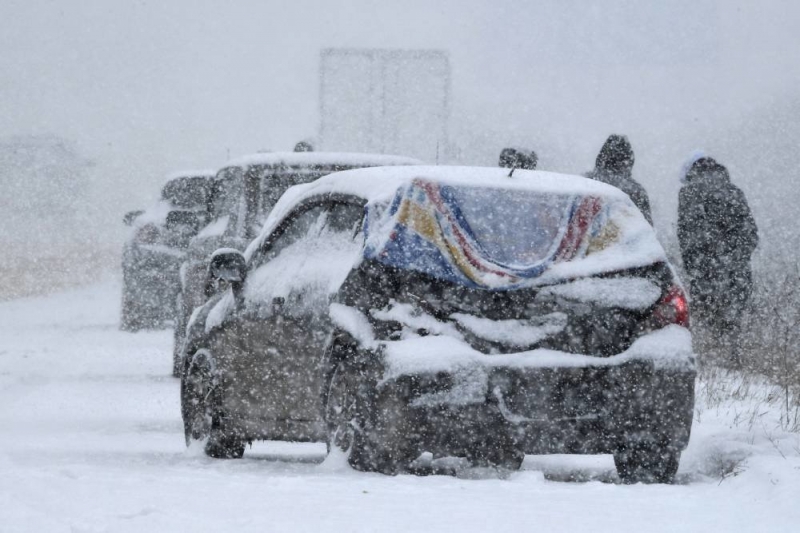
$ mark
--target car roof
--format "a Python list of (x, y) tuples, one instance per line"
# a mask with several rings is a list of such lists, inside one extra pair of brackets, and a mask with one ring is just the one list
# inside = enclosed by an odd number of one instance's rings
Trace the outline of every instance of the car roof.
[(247, 155), (230, 160), (222, 168), (235, 167), (262, 166), (372, 166), (370, 167), (389, 165), (420, 165), (421, 161), (413, 158), (402, 156), (366, 153), (330, 152), (268, 152)]
[(628, 197), (618, 189), (602, 182), (581, 176), (544, 171), (515, 170), (511, 176), (509, 168), (456, 166), (404, 166), (400, 167), (378, 167), (341, 171), (323, 177), (310, 184), (295, 187), (288, 192), (300, 196), (291, 202), (294, 204), (306, 197), (328, 194), (346, 194), (360, 197), (369, 202), (378, 201), (391, 198), (399, 188), (417, 179), (422, 179), (448, 185), (529, 191), (547, 193), (589, 195), (623, 199)]
[(358, 197), (369, 203), (390, 201), (401, 187), (411, 184), (416, 178), (445, 184), (496, 189), (518, 190), (556, 194), (595, 196), (632, 203), (627, 194), (612, 186), (586, 177), (545, 171), (515, 170), (509, 178), (509, 168), (457, 166), (398, 166), (364, 168), (337, 172), (324, 176), (313, 182), (292, 187), (283, 195), (270, 213), (259, 236), (251, 243), (246, 254), (248, 259), (260, 243), (295, 206), (309, 198), (333, 195), (345, 195)]

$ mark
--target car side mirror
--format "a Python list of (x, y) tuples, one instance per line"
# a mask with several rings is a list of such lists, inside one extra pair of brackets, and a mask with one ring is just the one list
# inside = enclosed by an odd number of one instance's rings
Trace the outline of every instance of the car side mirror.
[(231, 248), (220, 248), (211, 255), (208, 270), (210, 280), (219, 284), (228, 283), (237, 291), (245, 281), (246, 275), (246, 262), (243, 254), (238, 250)]
[(134, 210), (126, 213), (123, 217), (123, 223), (127, 226), (131, 226), (137, 217), (144, 213), (144, 210)]

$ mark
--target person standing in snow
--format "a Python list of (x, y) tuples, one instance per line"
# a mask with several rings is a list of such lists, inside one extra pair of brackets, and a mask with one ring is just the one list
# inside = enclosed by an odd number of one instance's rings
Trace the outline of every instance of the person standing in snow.
[(538, 163), (538, 156), (535, 151), (531, 150), (526, 156), (526, 165), (524, 168), (528, 170), (536, 170)]
[(643, 186), (633, 179), (632, 170), (635, 160), (633, 151), (630, 142), (625, 135), (612, 134), (608, 137), (597, 156), (594, 170), (586, 174), (587, 177), (609, 184), (625, 192), (644, 215), (648, 222), (652, 225), (649, 197)]
[(707, 325), (715, 340), (730, 346), (732, 363), (739, 364), (741, 320), (752, 291), (751, 257), (758, 243), (757, 227), (743, 192), (731, 182), (727, 169), (710, 157), (700, 157), (691, 161), (682, 179), (683, 183), (679, 196), (677, 233), (684, 266), (689, 278), (693, 311), (701, 322)]
[(504, 168), (512, 168), (530, 170), (535, 170), (538, 162), (538, 157), (535, 151), (531, 151), (528, 155), (522, 150), (510, 147), (503, 149), (500, 154), (498, 166)]
[(296, 143), (294, 148), (294, 152), (310, 152), (314, 151), (312, 144), (308, 140), (303, 140)]

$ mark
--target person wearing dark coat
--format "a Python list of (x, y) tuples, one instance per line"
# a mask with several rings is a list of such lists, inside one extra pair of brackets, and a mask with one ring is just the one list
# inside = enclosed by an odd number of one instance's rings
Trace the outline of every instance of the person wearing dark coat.
[(535, 170), (538, 162), (538, 157), (535, 151), (531, 151), (526, 154), (524, 150), (511, 147), (502, 149), (499, 159), (498, 166), (504, 168), (510, 168), (530, 170)]
[(684, 267), (689, 278), (693, 312), (701, 322), (707, 324), (712, 334), (730, 341), (732, 362), (738, 364), (740, 344), (738, 340), (742, 317), (752, 292), (751, 257), (759, 241), (758, 230), (743, 192), (732, 183), (727, 169), (711, 157), (700, 157), (690, 165), (684, 177), (679, 196), (677, 233)]
[(310, 152), (314, 151), (312, 144), (308, 141), (304, 140), (297, 143), (294, 148), (294, 152)]
[(630, 142), (625, 135), (612, 134), (608, 137), (597, 156), (594, 170), (586, 174), (587, 177), (609, 184), (625, 192), (644, 215), (648, 222), (652, 225), (650, 205), (648, 194), (642, 185), (633, 179), (632, 170), (635, 160), (633, 151)]

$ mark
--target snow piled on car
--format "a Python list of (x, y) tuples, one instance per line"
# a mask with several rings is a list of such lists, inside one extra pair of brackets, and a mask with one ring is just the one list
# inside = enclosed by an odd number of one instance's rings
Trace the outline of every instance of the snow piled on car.
[(551, 297), (591, 304), (601, 304), (605, 306), (637, 311), (646, 310), (656, 303), (661, 295), (661, 289), (654, 283), (647, 279), (632, 277), (619, 277), (617, 278), (586, 278), (543, 288), (537, 295), (537, 299)]
[(450, 316), (478, 337), (494, 342), (498, 342), (514, 346), (530, 346), (564, 330), (567, 325), (567, 314), (559, 312), (555, 312), (537, 318), (535, 322), (531, 320), (512, 319), (508, 320), (494, 320), (463, 313), (456, 313)]
[[(292, 187), (280, 200), (266, 222), (261, 236), (253, 241), (246, 251), (247, 259), (262, 245), (265, 238), (294, 206), (308, 198), (344, 194), (364, 198), (367, 210), (365, 256), (395, 266), (421, 271), (436, 277), (468, 285), (493, 289), (514, 288), (525, 285), (542, 285), (614, 271), (650, 265), (667, 259), (652, 228), (627, 196), (616, 188), (583, 177), (537, 171), (516, 171), (511, 178), (505, 169), (474, 167), (418, 167), (410, 166), (361, 169), (335, 173), (309, 184)], [(484, 199), (502, 194), (507, 201), (497, 202)], [(496, 239), (511, 240), (511, 247)], [(515, 198), (524, 200), (509, 204)], [(516, 227), (522, 223), (524, 231)]]
[(383, 341), (385, 360), (387, 367), (386, 379), (393, 379), (404, 375), (445, 372), (453, 373), (464, 367), (479, 367), (488, 369), (496, 367), (519, 368), (556, 368), (615, 367), (635, 360), (652, 362), (654, 368), (666, 368), (678, 370), (693, 370), (695, 363), (690, 332), (686, 328), (672, 325), (638, 337), (628, 349), (619, 354), (603, 358), (590, 355), (569, 353), (548, 349), (538, 349), (508, 354), (497, 354), (489, 355), (479, 352), (464, 341), (450, 336), (430, 336), (394, 341)]

